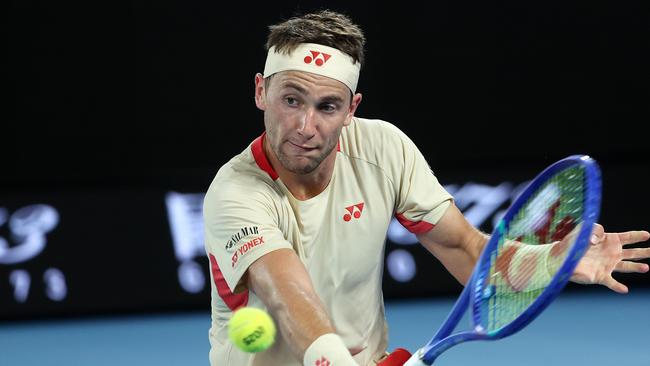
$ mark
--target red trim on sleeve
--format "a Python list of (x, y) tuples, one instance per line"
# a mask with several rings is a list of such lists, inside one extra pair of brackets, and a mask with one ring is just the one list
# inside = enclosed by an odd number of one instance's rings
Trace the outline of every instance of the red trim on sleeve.
[(249, 293), (248, 291), (238, 294), (233, 294), (230, 290), (219, 267), (215, 257), (211, 253), (209, 256), (213, 279), (219, 295), (230, 309), (234, 311), (239, 308), (247, 305), (248, 301)]
[(395, 216), (400, 223), (409, 231), (414, 234), (419, 234), (427, 232), (431, 230), (435, 225), (424, 221), (413, 222), (408, 219), (402, 214), (395, 214)]
[(260, 169), (264, 171), (274, 180), (278, 179), (278, 174), (273, 168), (268, 159), (264, 151), (263, 146), (263, 142), (266, 135), (266, 131), (264, 133), (253, 141), (251, 148), (252, 152), (255, 160)]
[(337, 152), (340, 152), (341, 150), (340, 143), (340, 139), (337, 143)]

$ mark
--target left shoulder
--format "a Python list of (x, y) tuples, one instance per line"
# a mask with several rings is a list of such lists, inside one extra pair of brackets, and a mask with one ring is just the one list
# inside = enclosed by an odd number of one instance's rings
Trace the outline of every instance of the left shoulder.
[(394, 152), (393, 150), (403, 150), (406, 145), (411, 145), (412, 141), (397, 127), (393, 124), (387, 121), (378, 119), (369, 119), (354, 117), (350, 125), (342, 129), (340, 144), (340, 151), (352, 157), (373, 161), (386, 154)]
[(368, 139), (376, 137), (388, 137), (400, 135), (404, 135), (400, 129), (390, 122), (379, 119), (369, 119), (357, 117), (354, 117), (349, 125), (343, 129), (342, 134), (362, 136)]

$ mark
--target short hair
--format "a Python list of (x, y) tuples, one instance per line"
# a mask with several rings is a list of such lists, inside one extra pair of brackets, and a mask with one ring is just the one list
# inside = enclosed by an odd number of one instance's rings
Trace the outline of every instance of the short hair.
[(277, 52), (290, 53), (301, 43), (315, 43), (335, 48), (351, 56), (354, 61), (363, 64), (364, 56), (365, 37), (359, 26), (353, 23), (349, 17), (343, 14), (328, 10), (323, 10), (294, 17), (280, 23), (270, 26), (266, 46), (267, 51), (274, 46)]

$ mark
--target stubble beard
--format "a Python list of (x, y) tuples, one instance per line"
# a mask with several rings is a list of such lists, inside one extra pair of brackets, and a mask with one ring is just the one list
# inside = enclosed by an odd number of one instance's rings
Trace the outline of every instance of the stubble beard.
[[(271, 146), (282, 166), (287, 170), (295, 174), (303, 175), (313, 172), (331, 152), (336, 144), (336, 140), (334, 140), (323, 150), (321, 154), (314, 157), (307, 157), (303, 156), (297, 157), (291, 157), (286, 154), (279, 148), (275, 146)], [(285, 144), (291, 143), (287, 141)]]

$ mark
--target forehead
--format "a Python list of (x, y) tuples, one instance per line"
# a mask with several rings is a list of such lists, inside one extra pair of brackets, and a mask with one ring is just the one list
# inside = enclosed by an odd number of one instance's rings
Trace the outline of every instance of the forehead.
[(273, 84), (278, 88), (294, 88), (298, 87), (302, 91), (308, 94), (321, 94), (325, 93), (330, 94), (340, 94), (342, 97), (349, 94), (350, 92), (349, 88), (343, 83), (337, 80), (324, 76), (302, 71), (283, 71), (273, 75)]

